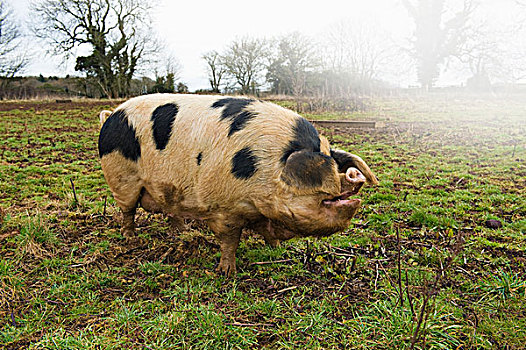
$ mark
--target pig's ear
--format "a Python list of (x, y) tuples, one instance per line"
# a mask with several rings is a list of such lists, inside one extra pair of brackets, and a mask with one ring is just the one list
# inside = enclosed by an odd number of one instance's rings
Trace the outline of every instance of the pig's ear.
[(333, 174), (335, 166), (334, 159), (320, 152), (298, 151), (291, 154), (288, 158), (280, 178), (287, 184), (300, 189), (317, 187), (322, 186), (325, 178)]
[(331, 150), (329, 141), (325, 137), (320, 135), (319, 137), (320, 141), (320, 146), (321, 152), (327, 155), (330, 155)]
[(331, 149), (330, 153), (332, 157), (336, 162), (338, 166), (338, 171), (344, 174), (349, 167), (353, 167), (359, 169), (366, 178), (368, 182), (375, 185), (380, 184), (377, 178), (364, 161), (358, 156), (344, 151)]
[(111, 114), (112, 114), (112, 112), (107, 110), (104, 110), (99, 113), (100, 124), (101, 129), (103, 125)]

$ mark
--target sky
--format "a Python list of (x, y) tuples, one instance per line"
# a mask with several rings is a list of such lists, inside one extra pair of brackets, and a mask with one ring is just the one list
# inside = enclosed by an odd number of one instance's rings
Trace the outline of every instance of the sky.
[[(298, 31), (323, 41), (323, 34), (333, 24), (341, 20), (368, 23), (381, 27), (382, 31), (399, 42), (407, 42), (413, 28), (413, 24), (400, 0), (327, 0), (319, 1), (275, 0), (256, 1), (242, 0), (196, 0), (192, 1), (158, 0), (159, 4), (153, 13), (154, 30), (166, 46), (166, 50), (178, 60), (182, 68), (180, 76), (182, 81), (188, 85), (191, 91), (201, 88), (208, 88), (205, 63), (201, 56), (206, 52), (212, 50), (222, 51), (233, 40), (245, 36), (268, 38)], [(67, 74), (78, 74), (73, 69), (74, 62), (64, 65), (58, 57), (46, 56), (44, 44), (37, 44), (32, 48), (36, 53), (36, 58), (26, 71), (26, 75), (63, 76)], [(512, 15), (510, 8), (514, 0), (480, 0), (484, 11), (494, 20), (507, 21)], [(20, 22), (27, 24), (30, 0), (7, 0), (8, 4), (12, 7)], [(153, 72), (145, 74), (153, 77)], [(455, 77), (451, 77), (453, 83)]]
[[(271, 37), (297, 31), (315, 37), (319, 35), (331, 25), (339, 20), (359, 20), (366, 18), (382, 23), (393, 31), (402, 32), (410, 27), (407, 16), (399, 1), (375, 0), (370, 1), (356, 0), (295, 1), (277, 0), (254, 1), (236, 0), (207, 1), (185, 1), (183, 6), (175, 5), (176, 1), (165, 1), (156, 15), (156, 20), (161, 37), (164, 37), (183, 66), (183, 81), (188, 81), (190, 85), (201, 83), (207, 84), (205, 62), (199, 58), (203, 53), (210, 50), (220, 51), (230, 42), (245, 35), (256, 37)], [(397, 12), (398, 16), (393, 16), (393, 12)]]

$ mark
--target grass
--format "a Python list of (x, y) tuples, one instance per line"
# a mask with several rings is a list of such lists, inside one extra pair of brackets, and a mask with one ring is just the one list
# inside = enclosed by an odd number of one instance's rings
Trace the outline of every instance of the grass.
[[(384, 120), (385, 129), (322, 130), (334, 146), (363, 156), (382, 181), (378, 188), (363, 188), (364, 206), (347, 231), (327, 238), (292, 240), (275, 249), (265, 246), (261, 236), (246, 234), (237, 253), (238, 275), (226, 280), (213, 271), (219, 260), (218, 243), (209, 232), (197, 229), (177, 235), (170, 234), (166, 218), (138, 211), (138, 240), (129, 243), (119, 234), (118, 211), (102, 176), (96, 150), (99, 111), (116, 107), (111, 101), (77, 102), (68, 105), (43, 102), (0, 103), (0, 230), (0, 348), (13, 349), (253, 349), (342, 349), (411, 349), (522, 349), (526, 340), (526, 189), (526, 124), (522, 114), (526, 107), (524, 96), (454, 97), (442, 94), (377, 99), (367, 112), (332, 117)], [(500, 220), (501, 228), (488, 228), (486, 220)]]

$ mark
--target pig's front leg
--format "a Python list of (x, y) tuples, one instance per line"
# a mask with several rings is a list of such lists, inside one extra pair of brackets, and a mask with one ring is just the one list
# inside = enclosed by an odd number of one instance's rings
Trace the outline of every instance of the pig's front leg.
[(217, 270), (222, 273), (228, 277), (236, 273), (236, 259), (235, 254), (239, 244), (241, 233), (241, 229), (231, 232), (218, 235), (220, 242), (221, 258)]
[(133, 208), (127, 211), (122, 211), (122, 225), (121, 232), (124, 237), (128, 239), (135, 237), (135, 230), (136, 226), (134, 220), (136, 212), (136, 208), (134, 206)]
[(209, 222), (210, 227), (220, 242), (220, 247), (221, 255), (219, 264), (216, 270), (228, 277), (236, 273), (236, 259), (235, 254), (239, 244), (242, 229), (234, 227), (224, 222), (219, 222)]

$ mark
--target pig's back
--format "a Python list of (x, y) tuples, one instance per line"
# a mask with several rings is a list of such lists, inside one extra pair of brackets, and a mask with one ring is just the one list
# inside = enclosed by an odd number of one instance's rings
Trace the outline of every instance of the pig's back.
[(302, 148), (319, 148), (319, 138), (313, 127), (297, 114), (273, 104), (252, 99), (211, 96), (159, 94), (143, 96), (129, 100), (117, 109), (125, 112), (131, 126), (135, 129), (142, 153), (137, 162), (140, 177), (152, 192), (169, 184), (182, 193), (188, 207), (197, 206), (206, 207), (228, 205), (245, 200), (254, 195), (263, 195), (271, 191), (282, 168), (288, 152)]

